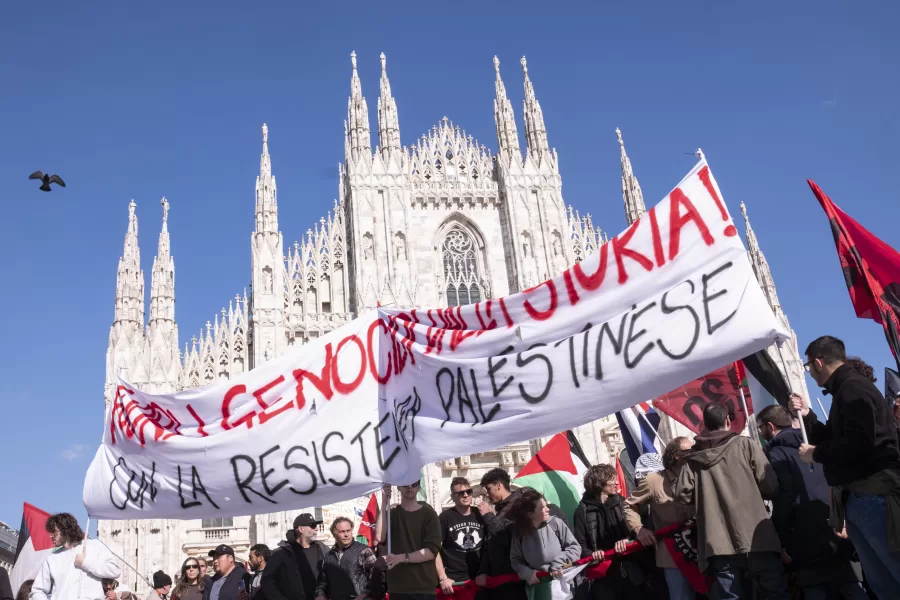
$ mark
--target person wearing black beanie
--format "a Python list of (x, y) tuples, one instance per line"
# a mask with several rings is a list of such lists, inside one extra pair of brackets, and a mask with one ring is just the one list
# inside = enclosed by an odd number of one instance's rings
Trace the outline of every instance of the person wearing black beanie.
[(167, 600), (172, 584), (172, 578), (161, 570), (160, 570), (153, 574), (152, 580), (153, 588), (146, 600)]

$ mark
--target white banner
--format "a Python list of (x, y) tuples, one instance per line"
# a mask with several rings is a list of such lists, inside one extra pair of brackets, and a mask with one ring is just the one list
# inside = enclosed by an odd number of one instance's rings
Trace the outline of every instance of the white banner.
[(755, 280), (744, 249), (706, 163), (701, 161), (662, 202), (592, 255), (559, 276), (515, 295), (463, 307), (426, 310), (377, 309), (318, 339), (233, 380), (170, 395), (147, 395), (121, 380), (107, 419), (104, 437), (86, 476), (83, 500), (92, 518), (194, 518), (251, 514), (323, 505), (364, 495), (383, 482), (399, 484), (417, 481), (423, 464), (557, 433), (657, 396), (786, 337)]

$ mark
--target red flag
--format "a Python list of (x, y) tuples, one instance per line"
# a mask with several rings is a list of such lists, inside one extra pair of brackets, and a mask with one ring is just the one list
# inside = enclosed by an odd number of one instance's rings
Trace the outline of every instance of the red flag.
[(667, 537), (663, 540), (669, 553), (676, 565), (695, 591), (701, 594), (706, 594), (708, 590), (707, 581), (699, 569), (697, 561), (697, 553), (694, 542), (695, 532), (690, 527)]
[(358, 530), (357, 535), (366, 538), (369, 547), (374, 547), (375, 543), (375, 528), (378, 512), (378, 506), (376, 494), (372, 493), (369, 502), (365, 511), (362, 516)]
[(655, 408), (668, 415), (697, 434), (702, 431), (702, 413), (706, 405), (713, 402), (723, 405), (733, 416), (731, 430), (736, 433), (743, 433), (746, 423), (746, 418), (740, 396), (742, 387), (749, 411), (753, 412), (750, 391), (745, 382), (744, 366), (741, 361), (737, 361), (678, 388), (654, 400), (653, 404)]
[(21, 524), (13, 569), (10, 576), (11, 584), (14, 590), (18, 590), (25, 581), (36, 578), (45, 557), (52, 552), (54, 546), (46, 530), (45, 525), (50, 514), (24, 502), (22, 523)]
[(872, 319), (883, 325), (888, 343), (900, 367), (900, 253), (868, 231), (834, 204), (812, 180), (807, 181), (828, 217), (847, 286), (856, 313), (859, 318)]
[(619, 494), (628, 496), (627, 480), (618, 454), (616, 456), (616, 471), (617, 481), (619, 489)]

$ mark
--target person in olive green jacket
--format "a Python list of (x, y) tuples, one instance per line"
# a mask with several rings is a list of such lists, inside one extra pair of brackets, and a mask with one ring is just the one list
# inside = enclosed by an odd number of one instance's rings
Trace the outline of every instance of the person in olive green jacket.
[(713, 577), (711, 599), (744, 597), (743, 587), (745, 576), (750, 575), (769, 600), (789, 600), (781, 555), (782, 545), (762, 499), (775, 499), (778, 491), (777, 475), (765, 456), (758, 441), (731, 432), (731, 418), (724, 406), (711, 402), (703, 409), (704, 432), (695, 437), (694, 451), (685, 457), (685, 465), (673, 487), (673, 497), (682, 504), (694, 505), (697, 514), (698, 560), (700, 570)]

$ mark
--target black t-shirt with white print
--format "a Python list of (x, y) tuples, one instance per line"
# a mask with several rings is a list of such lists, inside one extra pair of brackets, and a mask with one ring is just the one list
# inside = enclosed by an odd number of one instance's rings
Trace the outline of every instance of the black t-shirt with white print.
[(463, 581), (467, 579), (474, 578), (477, 574), (482, 546), (485, 534), (483, 521), (479, 513), (473, 508), (467, 516), (462, 515), (453, 507), (441, 513), (439, 517), (443, 539), (441, 557), (447, 577), (455, 581)]

